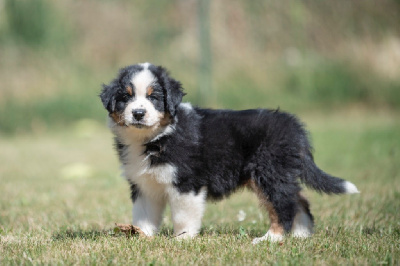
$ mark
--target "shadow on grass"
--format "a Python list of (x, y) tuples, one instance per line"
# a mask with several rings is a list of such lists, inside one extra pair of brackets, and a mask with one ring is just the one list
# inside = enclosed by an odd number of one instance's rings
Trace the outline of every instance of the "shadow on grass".
[(265, 231), (258, 229), (252, 229), (247, 227), (249, 226), (225, 225), (220, 225), (222, 226), (212, 227), (203, 227), (200, 232), (200, 236), (223, 236), (228, 235), (240, 237), (244, 237), (247, 236), (252, 238), (264, 235), (266, 232), (267, 228), (266, 227)]
[[(55, 241), (61, 241), (69, 239), (76, 239), (95, 240), (106, 237), (126, 237), (125, 233), (119, 232), (114, 232), (114, 228), (104, 229), (103, 230), (99, 229), (92, 229), (70, 228), (61, 228), (59, 231), (52, 234), (52, 239)], [(162, 227), (158, 235), (161, 236), (173, 238), (173, 229), (168, 227)], [(135, 237), (134, 235), (129, 237)]]
[(55, 241), (62, 241), (68, 239), (79, 239), (92, 240), (96, 240), (102, 237), (113, 236), (115, 235), (112, 230), (101, 230), (91, 229), (87, 230), (79, 229), (62, 229), (58, 232), (57, 232), (52, 235), (52, 239)]
[[(53, 233), (52, 238), (55, 241), (61, 241), (69, 239), (74, 239), (97, 240), (100, 238), (107, 237), (125, 237), (125, 235), (121, 233), (115, 233), (113, 229), (91, 229), (69, 228), (62, 228), (57, 232)], [(198, 235), (201, 237), (213, 236), (214, 237), (219, 236), (223, 236), (227, 235), (239, 237), (254, 237), (262, 235), (266, 233), (259, 230), (250, 230), (246, 229), (241, 226), (236, 227), (232, 226), (226, 226), (222, 225), (217, 227), (203, 227)], [(169, 238), (174, 238), (173, 229), (172, 227), (162, 227), (157, 235)]]
[[(222, 236), (235, 236), (242, 237), (244, 236), (255, 237), (264, 235), (266, 233), (267, 227), (264, 232), (262, 229), (251, 229), (247, 226), (227, 225), (222, 224), (215, 227), (205, 226), (202, 227), (198, 235), (200, 237), (207, 237), (211, 236), (215, 237)], [(160, 236), (169, 237), (173, 238), (174, 236), (172, 227), (162, 227), (158, 235)]]

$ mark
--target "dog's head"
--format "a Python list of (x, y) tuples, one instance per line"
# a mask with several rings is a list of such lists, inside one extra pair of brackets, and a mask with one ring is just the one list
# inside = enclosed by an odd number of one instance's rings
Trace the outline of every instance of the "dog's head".
[(170, 77), (166, 69), (160, 66), (156, 66), (148, 63), (129, 66), (121, 69), (117, 77), (108, 85), (103, 85), (103, 89), (100, 95), (104, 107), (108, 110), (110, 118), (115, 122), (115, 126), (154, 129), (167, 125), (173, 121), (176, 114), (176, 110), (184, 95), (180, 82), (177, 81)]

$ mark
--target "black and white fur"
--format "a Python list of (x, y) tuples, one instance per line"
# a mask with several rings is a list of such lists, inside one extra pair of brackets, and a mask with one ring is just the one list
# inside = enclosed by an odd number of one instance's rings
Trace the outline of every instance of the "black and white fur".
[(276, 110), (259, 109), (239, 111), (202, 109), (181, 102), (184, 93), (180, 83), (169, 76), (165, 68), (147, 63), (129, 66), (121, 69), (118, 77), (109, 84), (104, 86), (100, 96), (104, 106), (109, 112), (109, 126), (115, 136), (115, 144), (123, 168), (124, 174), (130, 185), (133, 204), (133, 224), (139, 227), (149, 236), (154, 235), (159, 229), (166, 204), (170, 204), (175, 235), (180, 238), (193, 237), (198, 234), (207, 199), (223, 199), (241, 187), (247, 187), (256, 192), (262, 204), (269, 213), (271, 224), (269, 231), (262, 237), (254, 239), (253, 244), (266, 239), (272, 241), (281, 240), (286, 232), (301, 237), (310, 236), (313, 232), (313, 217), (310, 212), (308, 201), (300, 193), (300, 182), (320, 192), (329, 193), (359, 193), (354, 184), (323, 172), (314, 163), (310, 145), (305, 129), (295, 116)]

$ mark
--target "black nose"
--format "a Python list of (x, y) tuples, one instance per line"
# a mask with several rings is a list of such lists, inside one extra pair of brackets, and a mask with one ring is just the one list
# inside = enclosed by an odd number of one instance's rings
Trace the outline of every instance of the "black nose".
[(136, 109), (132, 111), (134, 118), (138, 121), (142, 120), (146, 112), (146, 110), (144, 109)]

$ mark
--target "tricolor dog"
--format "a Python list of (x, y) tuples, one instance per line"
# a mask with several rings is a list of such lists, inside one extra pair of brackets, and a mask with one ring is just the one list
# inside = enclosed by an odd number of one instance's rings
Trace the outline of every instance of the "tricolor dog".
[(295, 116), (278, 110), (259, 109), (238, 111), (203, 109), (181, 102), (184, 95), (181, 83), (171, 77), (165, 68), (147, 63), (129, 66), (121, 69), (117, 77), (108, 85), (104, 85), (100, 97), (109, 114), (109, 126), (115, 136), (115, 146), (118, 152), (124, 175), (130, 185), (133, 208), (133, 225), (138, 226), (149, 236), (156, 234), (160, 226), (166, 204), (170, 204), (175, 235), (179, 238), (190, 238), (197, 235), (201, 227), (201, 222), (207, 200), (223, 199), (242, 187), (247, 187), (256, 193), (263, 207), (268, 211), (271, 225), (265, 236), (254, 239), (253, 244), (265, 240), (275, 241), (280, 240), (287, 234), (302, 237), (309, 237), (313, 232), (313, 217), (310, 212), (308, 200), (300, 193), (302, 183), (320, 192), (337, 194), (346, 193), (358, 193), (356, 186), (349, 182), (325, 173), (314, 164), (311, 146), (304, 127)]

